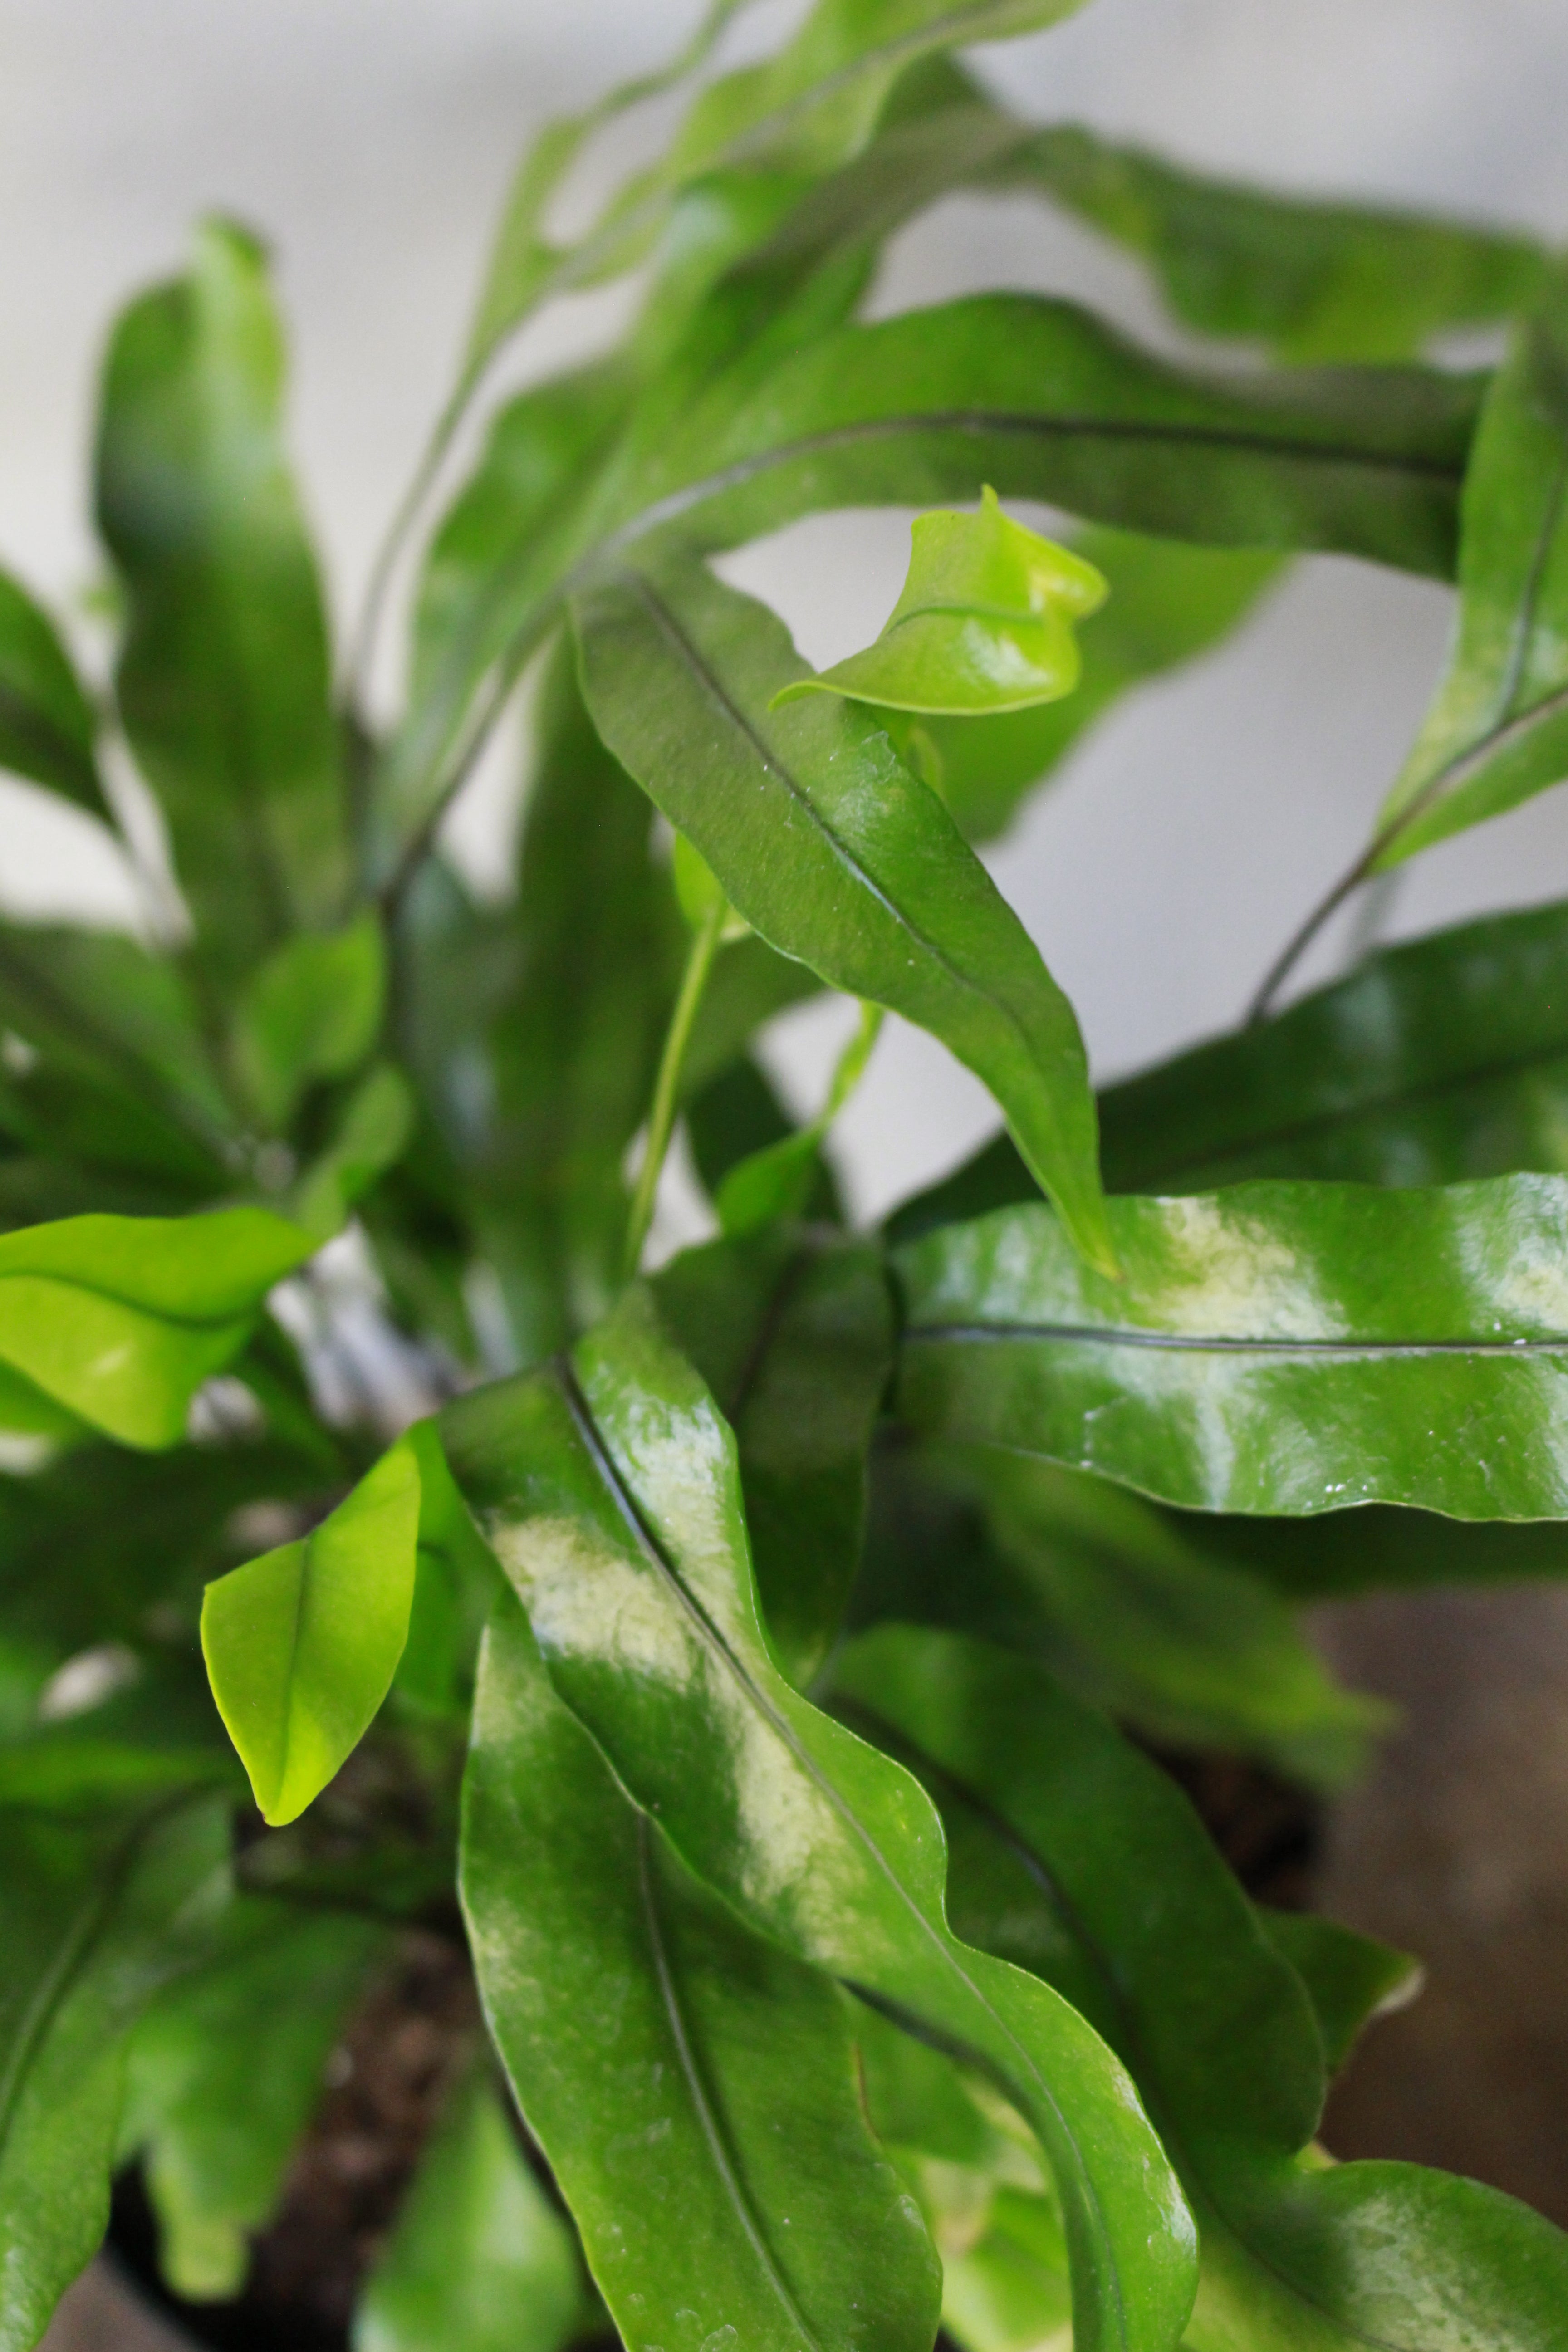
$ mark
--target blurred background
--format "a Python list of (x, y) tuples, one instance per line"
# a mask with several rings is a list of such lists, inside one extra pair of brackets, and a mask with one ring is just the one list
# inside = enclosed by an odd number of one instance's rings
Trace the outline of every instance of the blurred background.
[[(521, 144), (542, 121), (671, 50), (698, 13), (686, 0), (0, 0), (0, 557), (53, 599), (79, 605), (97, 576), (86, 489), (95, 371), (110, 313), (136, 286), (178, 264), (191, 218), (210, 206), (236, 212), (273, 241), (294, 339), (293, 441), (342, 625), (357, 604), (376, 541), (449, 383), (489, 231)], [(1310, 560), (1222, 654), (1122, 705), (991, 857), (995, 872), (1079, 1008), (1098, 1076), (1110, 1076), (1234, 1020), (1286, 932), (1357, 847), (1432, 691), (1450, 617), (1447, 591), (1336, 559)], [(1397, 1691), (1410, 1725), (1376, 1783), (1331, 1827), (1325, 1883), (1331, 1907), (1426, 1949), (1439, 1994), (1416, 2011), (1471, 2047), (1470, 2126), (1427, 2113), (1445, 2044), (1386, 2064), (1342, 2126), (1343, 2139), (1503, 2177), (1568, 2218), (1568, 2063), (1552, 1988), (1568, 1917), (1568, 1612), (1544, 1593), (1458, 1599), (1441, 1623), (1398, 1601), (1326, 1629), (1352, 1676)], [(1355, 194), (1568, 236), (1568, 7), (1548, 0), (1096, 0), (1058, 30), (980, 55), (992, 83), (1039, 120), (1080, 120), (1200, 165), (1300, 191)], [(1033, 203), (956, 197), (900, 236), (875, 299), (882, 311), (1002, 284), (1078, 294), (1167, 349), (1181, 347), (1127, 260)], [(995, 1121), (980, 1090), (933, 1043), (892, 1024), (840, 1133), (858, 1205), (869, 1213), (953, 1162)], [(805, 523), (727, 563), (728, 576), (773, 598), (819, 666), (874, 635), (902, 581), (908, 517), (887, 513)], [(1557, 794), (1422, 859), (1386, 912), (1389, 932), (1416, 931), (1479, 908), (1568, 895), (1568, 795)], [(0, 778), (0, 904), (19, 912), (79, 909), (123, 919), (127, 894), (100, 840)], [(516, 750), (494, 761), (453, 828), (456, 855), (492, 887), (500, 872)], [(511, 373), (531, 374), (591, 343), (622, 315), (617, 293), (563, 305), (528, 333)], [(785, 1088), (811, 1099), (842, 1030), (821, 1007), (789, 1017), (769, 1046)], [(727, 54), (771, 43), (798, 8), (763, 0)], [(575, 191), (583, 208), (626, 161), (612, 144)], [(1322, 978), (1346, 951), (1344, 929), (1325, 937), (1300, 979)], [(1475, 2137), (1500, 2067), (1513, 2087)], [(1525, 1775), (1534, 1790), (1527, 1825), (1508, 1801)]]
[[(381, 530), (449, 381), (489, 235), (521, 145), (542, 121), (671, 51), (698, 14), (694, 0), (0, 0), (0, 556), (57, 599), (78, 595), (95, 572), (85, 485), (95, 373), (109, 315), (134, 287), (178, 264), (192, 217), (213, 205), (237, 213), (273, 240), (295, 342), (294, 443), (342, 618), (353, 611)], [(994, 856), (995, 871), (1079, 1009), (1097, 1073), (1107, 1076), (1233, 1020), (1277, 945), (1358, 843), (1427, 698), (1446, 640), (1447, 593), (1336, 558), (1310, 562), (1220, 656), (1123, 706)], [(980, 52), (984, 69), (1016, 105), (1043, 120), (1080, 119), (1199, 164), (1303, 191), (1345, 191), (1568, 235), (1568, 10), (1550, 0), (1096, 0), (1053, 32)], [(891, 253), (877, 307), (897, 310), (976, 286), (1014, 285), (1079, 294), (1163, 345), (1176, 342), (1125, 258), (1032, 202), (956, 197), (904, 232)], [(860, 1205), (871, 1212), (963, 1153), (994, 1119), (981, 1091), (934, 1044), (893, 1026), (842, 1132)], [(907, 554), (906, 518), (886, 514), (805, 523), (727, 567), (739, 583), (773, 595), (819, 666), (872, 636), (896, 595)], [(1568, 891), (1568, 803), (1549, 798), (1420, 862), (1390, 913), (1394, 929), (1421, 929), (1475, 907)], [(96, 842), (42, 838), (36, 801), (0, 786), (0, 898), (14, 905), (115, 895)], [(623, 298), (613, 292), (557, 308), (526, 337), (512, 373), (535, 373), (612, 326)], [(811, 1094), (838, 1031), (821, 1010), (796, 1016), (776, 1045), (785, 1080)], [(458, 833), (483, 874), (508, 777), (493, 772)], [(733, 28), (732, 49), (769, 45), (800, 7), (766, 0)], [(626, 160), (612, 139), (576, 191), (583, 206)], [(1331, 968), (1342, 934), (1303, 975)]]

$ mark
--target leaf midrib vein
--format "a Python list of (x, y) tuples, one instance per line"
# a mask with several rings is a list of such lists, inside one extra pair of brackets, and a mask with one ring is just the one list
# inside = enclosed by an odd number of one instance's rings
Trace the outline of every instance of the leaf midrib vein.
[(556, 1359), (557, 1377), (577, 1434), (637, 1547), (739, 1687), (863, 1848), (945, 1968), (958, 1979), (1017, 2056), (1020, 2067), (1058, 2122), (1064, 2145), (1072, 2150), (1085, 2202), (1093, 2212), (1105, 2258), (1120, 2340), (1128, 2343), (1120, 2265), (1094, 2181), (1060, 2103), (1037, 2063), (961, 1962), (959, 1939), (939, 1931), (926, 1916), (872, 1835), (765, 1695), (664, 1552), (603, 1437), (568, 1356)]
[(658, 1906), (651, 1854), (653, 1830), (647, 1815), (639, 1811), (636, 1822), (640, 1899), (659, 1992), (687, 2090), (714, 2168), (768, 2285), (811, 2352), (823, 2352), (820, 2339), (809, 2326), (776, 2263), (745, 2189), (705, 2082), (688, 2028), (670, 1962)]
[(1016, 1340), (1131, 1347), (1177, 1352), (1350, 1358), (1422, 1357), (1433, 1355), (1487, 1356), (1507, 1359), (1568, 1352), (1568, 1334), (1510, 1339), (1341, 1339), (1315, 1337), (1218, 1335), (1170, 1332), (1137, 1327), (977, 1319), (910, 1324), (904, 1331), (905, 1343), (982, 1343)]
[[(700, 688), (747, 744), (763, 769), (776, 777), (847, 873), (870, 896), (908, 940), (920, 948), (963, 993), (1002, 1018), (1032, 1070), (1048, 1086), (1051, 1082), (1024, 1021), (1006, 998), (994, 993), (956, 964), (944, 949), (889, 898), (856, 853), (825, 817), (808, 792), (733, 699), (645, 573), (630, 569), (618, 575), (643, 601), (652, 619), (688, 667)], [(1058, 1124), (1055, 1106), (1047, 1093), (1041, 1101), (1053, 1127)], [(1039, 968), (1048, 988), (1056, 988), (1042, 962)]]

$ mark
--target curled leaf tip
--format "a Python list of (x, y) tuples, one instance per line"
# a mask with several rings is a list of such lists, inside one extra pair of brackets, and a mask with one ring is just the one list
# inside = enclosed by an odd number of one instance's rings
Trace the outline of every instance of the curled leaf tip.
[(901, 596), (875, 644), (818, 675), (795, 679), (773, 698), (772, 708), (807, 693), (826, 692), (889, 709), (931, 715), (978, 716), (1019, 709), (1061, 698), (1077, 687), (1082, 665), (1073, 626), (1105, 602), (1108, 583), (1094, 565), (1005, 516), (992, 488), (985, 486), (978, 512), (942, 509), (917, 518), (911, 528), (911, 561)]

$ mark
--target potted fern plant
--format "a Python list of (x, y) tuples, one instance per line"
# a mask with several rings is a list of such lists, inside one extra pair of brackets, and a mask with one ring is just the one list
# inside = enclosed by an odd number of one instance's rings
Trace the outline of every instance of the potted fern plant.
[[(1353, 1773), (1379, 1718), (1318, 1664), (1297, 1612), (1323, 1592), (1555, 1570), (1568, 1562), (1568, 1184), (1563, 1147), (1568, 905), (1500, 917), (1373, 955), (1333, 987), (1277, 1009), (1310, 915), (1239, 1029), (1095, 1097), (1074, 1013), (977, 856), (1118, 695), (1220, 640), (1300, 550), (1333, 550), (1455, 584), (1454, 648), (1425, 727), (1334, 898), (1568, 773), (1568, 299), (1556, 261), (1529, 240), (1218, 184), (996, 103), (954, 52), (1050, 24), (1066, 0), (823, 0), (762, 64), (716, 70), (725, 0), (658, 86), (690, 89), (675, 136), (575, 242), (550, 236), (550, 199), (587, 134), (649, 83), (548, 131), (521, 165), (455, 388), (390, 537), (360, 634), (338, 659), (284, 446), (284, 350), (263, 247), (225, 220), (115, 323), (102, 375), (95, 499), (116, 589), (110, 679), (98, 689), (28, 592), (0, 578), (0, 762), (117, 832), (144, 879), (142, 934), (0, 924), (0, 2352), (28, 2352), (118, 2210), (208, 2342), (457, 2352), (612, 2340), (655, 2352), (1015, 2352), (1070, 2340), (1079, 2352), (1559, 2352), (1568, 2340), (1568, 2244), (1544, 2219), (1485, 2186), (1403, 2163), (1336, 2163), (1317, 2141), (1326, 2083), (1412, 1962), (1242, 1887), (1154, 1748), (1249, 1756), (1308, 1790)], [(868, 322), (862, 305), (888, 235), (957, 186), (1025, 190), (1128, 247), (1188, 331), (1259, 356), (1247, 371), (1158, 359), (1068, 301), (992, 293)], [(890, 1009), (941, 1039), (995, 1098), (996, 1140), (871, 1233), (845, 1222), (828, 1136)], [(807, 511), (880, 504), (921, 509), (899, 604), (821, 675), (711, 560)], [(534, 717), (514, 896), (479, 906), (439, 850), (438, 824), (525, 678)], [(465, 477), (456, 457), (510, 339), (550, 299), (640, 270), (631, 329), (592, 363), (496, 402)], [(861, 1010), (817, 1116), (787, 1116), (752, 1051), (775, 1013), (826, 989)], [(649, 1268), (655, 1194), (682, 1122), (714, 1236)], [(400, 713), (373, 724), (363, 689), (402, 564), (416, 576)], [(1425, 356), (1442, 331), (1505, 330), (1499, 365), (1456, 372)], [(321, 2115), (376, 2089), (392, 2155)], [(1064, 545), (1028, 527), (1029, 501), (1080, 519)]]

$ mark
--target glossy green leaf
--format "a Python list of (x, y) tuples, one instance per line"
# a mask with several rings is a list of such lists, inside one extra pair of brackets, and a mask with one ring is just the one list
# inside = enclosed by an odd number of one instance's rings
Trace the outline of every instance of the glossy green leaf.
[(340, 920), (349, 878), (347, 814), (337, 728), (331, 710), (328, 643), (321, 593), (285, 458), (280, 430), (284, 352), (261, 248), (241, 229), (213, 221), (201, 230), (188, 274), (142, 297), (120, 320), (106, 360), (98, 455), (98, 519), (128, 596), (128, 631), (118, 674), (119, 705), (132, 745), (168, 820), (180, 882), (196, 919), (201, 955), (216, 971), (238, 975), (291, 928)]
[(1113, 1199), (1109, 1214), (1123, 1278), (1110, 1281), (1083, 1265), (1043, 1202), (933, 1231), (895, 1255), (907, 1320), (895, 1410), (921, 1433), (1011, 1447), (1113, 1478), (1164, 1500), (1207, 1510), (1310, 1514), (1369, 1501), (1402, 1502), (1473, 1519), (1563, 1516), (1568, 1496), (1555, 1435), (1568, 1347), (1568, 1303), (1559, 1273), (1568, 1246), (1568, 1186), (1559, 1178), (1523, 1176), (1425, 1192), (1262, 1182), (1184, 1199)]
[(805, 2343), (863, 2352), (925, 2352), (934, 2329), (939, 2284), (920, 2218), (870, 2137), (858, 2095), (847, 2022), (833, 1988), (718, 1904), (674, 1855), (658, 1826), (630, 1802), (587, 1732), (553, 1694), (523, 1613), (507, 1599), (488, 1633), (465, 1795), (462, 1890), (486, 2015), (530, 2127), (538, 2136), (579, 2226), (595, 2282), (627, 2339), (691, 2352), (714, 2342), (794, 2352)]
[(1325, 2352), (1375, 2344), (1390, 2352), (1555, 2352), (1568, 2300), (1568, 2236), (1500, 2192), (1418, 2167), (1386, 2163), (1326, 2164), (1311, 2147), (1323, 2092), (1322, 2042), (1303, 1986), (1270, 1942), (1184, 1798), (1163, 1774), (1027, 1664), (961, 1638), (890, 1629), (867, 1638), (842, 1664), (841, 1687), (931, 1765), (953, 1844), (953, 1906), (973, 1935), (1063, 1987), (1129, 2059), (1198, 2213), (1204, 2261), (1198, 2301), (1185, 2341), (1197, 2352)]
[(486, 2071), (475, 2067), (455, 2088), (405, 2200), (389, 2242), (361, 2292), (351, 2335), (355, 2352), (557, 2352), (576, 2331), (584, 2315), (584, 2287), (574, 2235), (547, 2199), (521, 2154), (513, 2126)]
[(578, 601), (576, 618), (586, 698), (601, 733), (668, 818), (697, 845), (732, 903), (763, 938), (848, 992), (883, 1004), (931, 1030), (992, 1087), (1032, 1166), (1060, 1204), (1079, 1246), (1108, 1264), (1084, 1051), (1071, 1011), (1014, 916), (936, 800), (898, 761), (885, 734), (855, 706), (821, 697), (777, 711), (768, 707), (780, 684), (803, 671), (782, 625), (758, 604), (723, 587), (702, 568), (682, 565), (658, 574), (626, 571)]
[[(1346, 978), (1310, 993), (1277, 1015), (1205, 1043), (1104, 1090), (1099, 1097), (1102, 1160), (1109, 1190), (1179, 1192), (1266, 1176), (1423, 1186), (1528, 1170), (1563, 1173), (1568, 1167), (1568, 908), (1559, 902), (1474, 921), (1377, 951)], [(897, 1241), (1038, 1194), (1011, 1140), (999, 1136), (952, 1175), (900, 1207), (887, 1228)]]
[(1336, 1685), (1289, 1610), (1269, 1589), (1209, 1546), (1205, 1517), (1170, 1514), (1105, 1481), (998, 1447), (945, 1447), (911, 1463), (896, 1452), (881, 1465), (873, 1564), (857, 1594), (858, 1622), (890, 1616), (979, 1633), (1039, 1658), (1072, 1688), (1158, 1742), (1259, 1756), (1296, 1782), (1332, 1789), (1353, 1778), (1368, 1760), (1372, 1736), (1390, 1724), (1388, 1709)]
[(247, 1096), (265, 1124), (276, 1132), (286, 1129), (307, 1087), (316, 1081), (351, 1076), (373, 1049), (380, 1028), (385, 987), (385, 961), (381, 927), (374, 914), (367, 912), (338, 933), (303, 934), (289, 940), (248, 979), (237, 1011), (234, 1057)]
[(1040, 189), (1146, 260), (1176, 319), (1200, 333), (1259, 341), (1290, 362), (1398, 360), (1416, 353), (1443, 331), (1483, 326), (1517, 314), (1537, 297), (1551, 266), (1547, 251), (1527, 236), (1388, 208), (1289, 196), (1199, 174), (1134, 146), (1114, 143), (1080, 126), (1056, 126), (1026, 136), (992, 169), (992, 184)]
[(967, 2352), (1028, 2352), (1068, 2339), (1071, 2322), (1068, 2253), (1059, 2212), (1037, 2145), (1026, 2126), (984, 2079), (959, 2066), (948, 2054), (916, 2041), (865, 2005), (856, 2004), (854, 2025), (867, 2106), (876, 2129), (913, 2189), (943, 2261), (943, 2329)]
[(736, 546), (807, 513), (845, 506), (934, 503), (975, 497), (987, 480), (1005, 497), (1037, 499), (1126, 529), (1255, 550), (1324, 547), (1447, 578), (1455, 569), (1459, 488), (1484, 380), (1414, 368), (1283, 371), (1276, 376), (1204, 375), (1152, 357), (1068, 303), (990, 294), (867, 325), (802, 333), (759, 364), (716, 369), (711, 384), (682, 383), (679, 403), (657, 383), (575, 510), (557, 516), (510, 577), (481, 666), (457, 664), (437, 704), (417, 710), (378, 781), (379, 870), (391, 871), (426, 830), (468, 755), (463, 720), (480, 678), (503, 652), (511, 671), (551, 623), (563, 590), (604, 557), (675, 530), (709, 552)]
[(1563, 1171), (1568, 1066), (1568, 907), (1558, 903), (1476, 920), (1378, 951), (1345, 979), (1304, 997), (1273, 1018), (1205, 1045), (1106, 1091), (1100, 1104), (1107, 1180), (1114, 1189), (1182, 1190), (1268, 1174), (1420, 1186), (1525, 1170)]
[(1458, 630), (1447, 674), (1409, 760), (1379, 814), (1372, 864), (1384, 869), (1428, 845), (1510, 809), (1568, 773), (1568, 284), (1556, 282), (1537, 311), (1521, 324), (1482, 408), (1461, 509)]
[(943, 509), (917, 518), (911, 527), (912, 553), (905, 585), (875, 645), (826, 670), (781, 688), (775, 703), (812, 691), (831, 691), (876, 707), (924, 714), (980, 717), (1057, 701), (1074, 691), (1082, 667), (1073, 625), (1099, 609), (1108, 593), (1106, 579), (1081, 554), (1047, 541), (1003, 513), (994, 490), (985, 485), (977, 514)]
[(386, 1930), (374, 1921), (343, 1914), (305, 1912), (266, 1898), (246, 1895), (230, 1906), (210, 1958), (156, 1997), (130, 2038), (121, 2160), (139, 2154), (161, 2235), (161, 2269), (173, 2292), (192, 2300), (222, 2299), (240, 2293), (249, 2263), (248, 2234), (267, 2225), (280, 2193), (289, 2164), (321, 2098), (326, 2064), (349, 2008), (386, 1942)]
[(772, 1222), (804, 1215), (819, 1186), (822, 1170), (822, 1149), (837, 1118), (860, 1082), (879, 1035), (882, 1018), (879, 1007), (862, 1004), (858, 1027), (839, 1056), (821, 1111), (805, 1125), (766, 1144), (731, 1165), (719, 1184), (714, 1201), (723, 1232), (733, 1236), (754, 1231)]
[(404, 1437), (312, 1533), (260, 1556), (207, 1587), (202, 1612), (202, 1643), (215, 1698), (249, 1777), (258, 1809), (274, 1826), (294, 1820), (326, 1785), (358, 1743), (384, 1698), (406, 1641), (415, 1584), (425, 1456), (437, 1449), (432, 1431), (424, 1425)]
[(42, 783), (100, 815), (109, 814), (96, 759), (97, 718), (52, 621), (10, 573), (0, 570), (0, 767)]
[(0, 1966), (0, 2352), (33, 2352), (60, 2295), (95, 2252), (106, 2225), (128, 2029), (161, 1983), (196, 1956), (206, 1924), (226, 1894), (227, 1824), (224, 1807), (165, 1796), (138, 1812), (102, 1807), (87, 1820), (23, 1810), (0, 1810), (0, 1875), (6, 1929)]
[(173, 1445), (184, 1433), (188, 1408), (196, 1389), (242, 1347), (272, 1286), (304, 1261), (316, 1244), (300, 1228), (260, 1209), (240, 1208), (181, 1220), (87, 1215), (0, 1235), (0, 1357), (80, 1418), (124, 1444), (151, 1448)]
[(1079, 740), (1123, 694), (1212, 649), (1243, 622), (1282, 573), (1281, 559), (1268, 552), (1185, 545), (1100, 527), (1076, 533), (1071, 547), (1110, 583), (1110, 601), (1084, 620), (1079, 640), (1082, 669), (1071, 696), (1024, 710), (978, 719), (930, 717), (921, 725), (936, 752), (939, 787), (961, 830), (973, 844), (989, 841), (1007, 829), (1027, 792), (1061, 764)]
[(1183, 2328), (1192, 2289), (1192, 2235), (1185, 2210), (1121, 2070), (1073, 2011), (1047, 1989), (954, 1938), (943, 1915), (943, 1852), (933, 1812), (906, 1774), (818, 1712), (786, 1684), (770, 1656), (752, 1580), (732, 1435), (699, 1379), (659, 1335), (647, 1293), (634, 1287), (614, 1317), (550, 1370), (477, 1392), (447, 1410), (441, 1425), (454, 1475), (526, 1606), (552, 1680), (636, 1801), (651, 1811), (682, 1858), (725, 1903), (788, 1951), (863, 1990), (996, 2074), (1040, 2136), (1053, 2167), (1072, 2251), (1075, 2324), (1082, 2352), (1168, 2352)]
[(666, 1328), (702, 1376), (735, 1433), (749, 1538), (763, 1613), (775, 1655), (797, 1687), (810, 1683), (837, 1636), (859, 1560), (866, 1513), (868, 1454), (893, 1361), (892, 1302), (878, 1252), (863, 1243), (774, 1233), (684, 1253), (656, 1276), (653, 1286)]
[(1411, 367), (1283, 371), (1274, 375), (1209, 375), (1153, 357), (1068, 302), (994, 293), (827, 333), (774, 366), (762, 383), (720, 381), (624, 486), (611, 479), (601, 494), (607, 519), (625, 540), (678, 518), (683, 533), (708, 550), (733, 546), (805, 513), (842, 505), (927, 504), (975, 495), (987, 480), (1005, 497), (1038, 499), (1101, 522), (1218, 545), (1333, 549), (1446, 578), (1454, 572), (1459, 488), (1484, 380)]
[(1307, 1990), (1322, 2042), (1326, 2065), (1331, 2077), (1342, 2067), (1363, 2030), (1379, 2016), (1406, 2005), (1422, 1990), (1423, 1971), (1419, 1962), (1333, 1921), (1310, 1913), (1279, 1911), (1258, 1906), (1258, 1916), (1268, 1938), (1292, 1966)]

